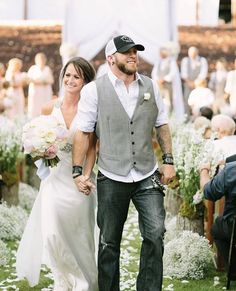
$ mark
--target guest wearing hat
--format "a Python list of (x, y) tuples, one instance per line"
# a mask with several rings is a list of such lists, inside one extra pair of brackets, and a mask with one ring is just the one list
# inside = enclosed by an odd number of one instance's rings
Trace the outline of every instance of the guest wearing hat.
[[(129, 37), (125, 35), (120, 35), (108, 41), (105, 52), (109, 67), (107, 74), (86, 85), (81, 92), (81, 97), (78, 108), (78, 129), (73, 147), (74, 151), (73, 161), (74, 165), (72, 172), (75, 182), (79, 189), (92, 186), (89, 178), (83, 175), (83, 163), (88, 145), (88, 133), (95, 131), (99, 140), (98, 173), (97, 179), (98, 201), (98, 212), (97, 216), (100, 233), (98, 260), (98, 271), (99, 291), (111, 291), (120, 290), (119, 284), (120, 272), (119, 267), (120, 249), (123, 227), (127, 217), (130, 202), (133, 202), (139, 214), (139, 227), (143, 238), (139, 272), (137, 280), (137, 291), (158, 291), (162, 290), (163, 264), (162, 260), (163, 252), (163, 238), (165, 230), (164, 223), (165, 217), (163, 184), (167, 184), (171, 182), (175, 175), (173, 164), (171, 136), (166, 112), (162, 99), (158, 91), (157, 84), (149, 78), (137, 73), (138, 61), (138, 51), (144, 51), (144, 46), (136, 43)], [(152, 146), (152, 128), (156, 127), (157, 139), (163, 153), (163, 166), (158, 165)]]

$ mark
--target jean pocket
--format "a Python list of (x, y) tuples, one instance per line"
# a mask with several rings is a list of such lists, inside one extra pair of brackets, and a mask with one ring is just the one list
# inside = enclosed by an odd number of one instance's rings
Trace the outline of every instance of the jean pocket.
[(97, 178), (97, 182), (100, 182), (105, 180), (109, 178), (104, 175), (99, 171), (98, 170)]
[(161, 174), (160, 173), (157, 169), (151, 176), (150, 178), (152, 182), (153, 188), (159, 189), (164, 194), (165, 187), (160, 181)]

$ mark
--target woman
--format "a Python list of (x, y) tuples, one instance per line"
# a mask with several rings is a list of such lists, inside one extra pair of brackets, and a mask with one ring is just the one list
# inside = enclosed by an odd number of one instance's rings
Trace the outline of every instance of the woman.
[(43, 53), (38, 53), (35, 57), (35, 65), (31, 66), (28, 72), (29, 83), (28, 98), (28, 117), (32, 118), (40, 115), (42, 107), (44, 104), (52, 99), (53, 92), (52, 89), (52, 85), (54, 82), (53, 75), (51, 69), (46, 65), (47, 61), (46, 55)]
[[(87, 61), (82, 58), (77, 57), (68, 61), (62, 71), (61, 75), (64, 87), (64, 96), (63, 100), (52, 100), (41, 109), (43, 114), (51, 114), (57, 117), (69, 131), (69, 138), (68, 143), (64, 150), (59, 153), (60, 161), (57, 166), (50, 169), (50, 174), (41, 183), (39, 194), (34, 205), (17, 253), (17, 260), (16, 265), (18, 276), (21, 278), (25, 277), (29, 281), (30, 287), (36, 285), (39, 279), (40, 267), (42, 263), (46, 264), (51, 270), (54, 277), (54, 291), (97, 291), (97, 273), (95, 259), (94, 226), (95, 226), (95, 210), (96, 198), (94, 193), (87, 195), (78, 191), (72, 177), (72, 159), (71, 152), (74, 135), (77, 129), (77, 106), (80, 96), (80, 92), (84, 84), (90, 82), (95, 76), (95, 72), (93, 68)], [(90, 145), (85, 166), (85, 174), (90, 176), (94, 163), (96, 157), (93, 134), (90, 137)], [(89, 190), (84, 189), (87, 194)]]
[(21, 117), (24, 115), (25, 105), (25, 98), (23, 88), (27, 83), (27, 75), (26, 73), (21, 71), (23, 64), (21, 59), (17, 58), (12, 58), (8, 63), (8, 67), (6, 71), (5, 79), (9, 82), (9, 87), (7, 90), (7, 96), (11, 99), (13, 104), (11, 108), (7, 111), (7, 116), (12, 119), (19, 118), (17, 117)]

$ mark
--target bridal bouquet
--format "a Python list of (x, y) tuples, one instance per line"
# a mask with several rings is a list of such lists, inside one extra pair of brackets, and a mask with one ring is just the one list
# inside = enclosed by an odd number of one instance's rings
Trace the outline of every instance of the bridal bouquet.
[(58, 158), (57, 154), (59, 150), (64, 148), (67, 142), (68, 131), (63, 124), (58, 121), (55, 117), (51, 115), (46, 116), (42, 115), (33, 119), (29, 122), (24, 125), (22, 138), (24, 150), (24, 154), (30, 154), (34, 160), (43, 159), (45, 165), (51, 167), (56, 166), (60, 159)]

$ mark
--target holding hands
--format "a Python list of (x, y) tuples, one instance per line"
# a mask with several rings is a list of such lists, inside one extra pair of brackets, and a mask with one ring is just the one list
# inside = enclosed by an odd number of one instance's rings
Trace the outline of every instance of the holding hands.
[(72, 173), (74, 181), (79, 191), (85, 194), (85, 195), (89, 195), (91, 192), (91, 190), (95, 188), (95, 186), (92, 182), (89, 176), (90, 175), (87, 175), (83, 174), (83, 168), (80, 166), (73, 166), (73, 170)]

